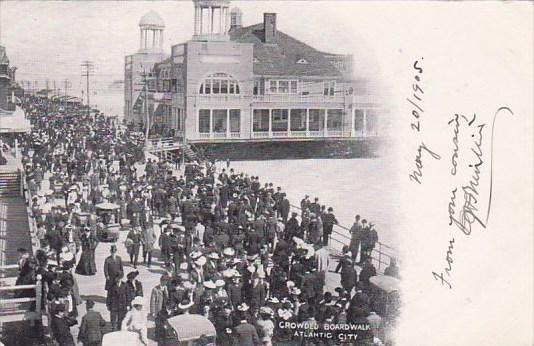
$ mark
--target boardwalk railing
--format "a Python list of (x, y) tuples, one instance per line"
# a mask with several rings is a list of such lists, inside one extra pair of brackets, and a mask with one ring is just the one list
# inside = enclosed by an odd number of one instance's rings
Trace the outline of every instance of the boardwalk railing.
[(183, 145), (181, 138), (177, 137), (170, 137), (168, 138), (153, 138), (148, 140), (145, 146), (145, 151), (154, 151), (173, 150), (181, 148)]
[[(0, 323), (24, 320), (42, 320), (42, 279), (41, 275), (37, 275), (35, 284), (25, 285), (4, 286), (0, 287), (0, 313)], [(34, 296), (30, 297), (17, 298), (15, 297), (9, 297), (3, 298), (6, 296), (6, 292), (15, 292), (23, 290), (30, 290), (30, 289), (35, 291)], [(2, 266), (0, 269), (10, 269), (12, 265)], [(36, 305), (34, 309), (28, 309), (32, 304)]]
[[(389, 265), (392, 258), (395, 258), (398, 262), (397, 250), (390, 246), (379, 241), (377, 241), (370, 255), (374, 266), (379, 273), (383, 274), (385, 268)], [(351, 241), (350, 228), (338, 224), (334, 226), (333, 231), (329, 239), (329, 243), (328, 245), (333, 255), (341, 255), (342, 247), (350, 245)], [(291, 205), (292, 211), (297, 212), (300, 218), (302, 212), (301, 208), (292, 204)]]
[(35, 253), (36, 249), (40, 249), (40, 239), (38, 238), (37, 225), (35, 219), (32, 214), (31, 206), (32, 202), (32, 198), (31, 193), (27, 185), (25, 173), (23, 168), (20, 173), (21, 177), (21, 195), (25, 200), (27, 206), (27, 210), (29, 229), (30, 237), (31, 241), (32, 253)]

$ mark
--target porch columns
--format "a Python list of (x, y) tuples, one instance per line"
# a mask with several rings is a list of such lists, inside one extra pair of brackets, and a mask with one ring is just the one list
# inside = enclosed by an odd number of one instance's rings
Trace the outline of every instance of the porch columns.
[(328, 118), (328, 111), (326, 108), (324, 111), (324, 136), (327, 137), (328, 137), (328, 130), (327, 126), (328, 120), (327, 122)]
[(226, 109), (226, 120), (227, 124), (226, 129), (226, 138), (230, 138), (230, 113), (229, 109)]
[(309, 129), (309, 110), (307, 107), (306, 112), (306, 137), (309, 137), (310, 136)]
[(352, 109), (351, 114), (351, 120), (352, 118), (351, 124), (350, 135), (351, 137), (355, 137), (356, 136), (355, 129), (355, 115), (356, 109)]
[(270, 139), (272, 136), (272, 109), (269, 109), (269, 132), (268, 134)]
[(287, 111), (288, 116), (287, 121), (288, 121), (287, 130), (287, 135), (290, 136), (291, 134), (291, 109), (288, 109)]
[(364, 136), (366, 136), (367, 119), (366, 121), (367, 115), (367, 110), (365, 107), (363, 110), (363, 123), (362, 136), (366, 137)]
[(213, 136), (213, 111), (214, 110), (210, 109), (210, 121), (209, 136), (210, 140)]

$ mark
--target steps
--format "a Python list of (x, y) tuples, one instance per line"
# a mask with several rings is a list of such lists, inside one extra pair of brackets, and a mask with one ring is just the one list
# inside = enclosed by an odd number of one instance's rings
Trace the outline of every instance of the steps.
[(21, 186), (21, 177), (19, 173), (15, 171), (16, 172), (10, 171), (0, 171), (0, 197), (13, 197), (20, 196)]

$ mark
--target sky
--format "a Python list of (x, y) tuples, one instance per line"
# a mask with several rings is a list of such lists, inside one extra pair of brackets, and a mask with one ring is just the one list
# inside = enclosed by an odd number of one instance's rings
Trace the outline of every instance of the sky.
[[(153, 10), (160, 14), (166, 25), (164, 36), (164, 49), (169, 54), (172, 45), (190, 40), (193, 32), (193, 15), (194, 7), (192, 1), (63, 1), (59, 2), (51, 1), (0, 1), (0, 18), (1, 26), (0, 41), (6, 48), (12, 64), (18, 67), (17, 80), (50, 80), (50, 86), (55, 79), (58, 87), (62, 79), (69, 78), (75, 90), (82, 86), (80, 63), (85, 60), (95, 61), (95, 81), (97, 89), (107, 86), (111, 81), (123, 78), (124, 56), (135, 53), (139, 45), (139, 20), (146, 12)], [(237, 6), (243, 10), (243, 26), (262, 22), (264, 12), (277, 12), (277, 24), (279, 29), (321, 50), (337, 53), (356, 54), (358, 60), (373, 61), (372, 54), (363, 38), (355, 31), (349, 32), (346, 26), (357, 22), (364, 28), (368, 23), (363, 16), (350, 24), (335, 20), (337, 10), (341, 4), (350, 9), (349, 3), (317, 2), (289, 1), (285, 2), (267, 1), (232, 1), (231, 7)], [(370, 68), (365, 68), (366, 74)]]

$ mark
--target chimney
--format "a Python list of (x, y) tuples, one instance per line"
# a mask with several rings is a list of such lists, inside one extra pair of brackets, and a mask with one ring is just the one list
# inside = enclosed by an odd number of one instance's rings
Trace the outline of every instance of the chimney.
[(274, 43), (277, 37), (276, 18), (276, 13), (264, 13), (264, 39), (265, 43)]

